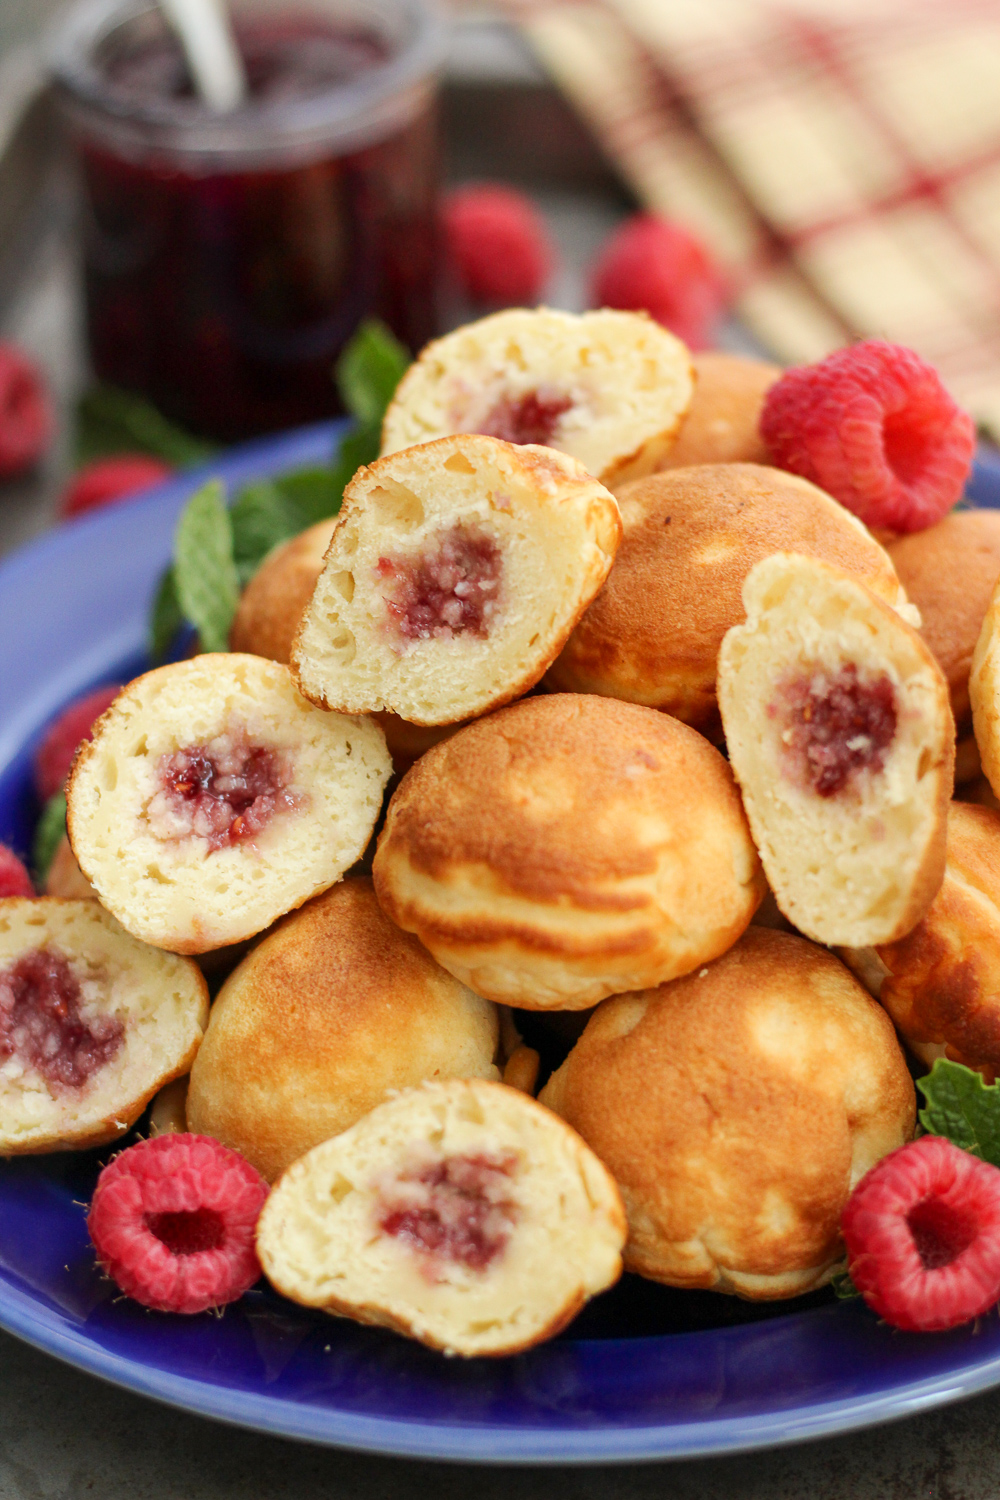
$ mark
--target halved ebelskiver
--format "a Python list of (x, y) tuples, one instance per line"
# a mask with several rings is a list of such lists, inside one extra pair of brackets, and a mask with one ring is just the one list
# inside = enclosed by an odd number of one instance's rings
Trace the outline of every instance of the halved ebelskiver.
[(410, 1089), (376, 1108), (351, 1128), (309, 1151), (288, 1169), (272, 1191), (258, 1224), (257, 1249), (271, 1284), (294, 1301), (363, 1322), (388, 1326), (445, 1352), (469, 1356), (512, 1354), (557, 1334), (589, 1298), (619, 1279), (626, 1224), (620, 1195), (610, 1174), (573, 1129), (521, 1091), (481, 1080), (457, 1080)]
[(0, 1155), (90, 1148), (116, 1139), (132, 1125), (161, 1085), (188, 1072), (208, 1021), (208, 989), (194, 961), (160, 951), (134, 939), (94, 899), (8, 898), (0, 901)]
[(489, 437), (460, 435), (400, 451), (359, 470), (348, 486), (326, 561), (292, 647), (291, 667), (302, 693), (320, 706), (350, 714), (389, 710), (418, 725), (449, 724), (493, 709), (528, 691), (540, 679), (609, 573), (623, 530), (616, 500), (577, 461), (549, 448), (515, 445)]
[(94, 728), (94, 739), (80, 748), (67, 788), (69, 836), (79, 864), (105, 906), (138, 938), (176, 952), (201, 953), (254, 936), (278, 917), (334, 884), (363, 852), (378, 817), (391, 764), (381, 730), (370, 721), (321, 712), (299, 695), (286, 665), (236, 653), (204, 655), (157, 669), (128, 684)]
[(683, 342), (644, 313), (599, 308), (580, 314), (542, 308), (532, 310), (515, 308), (502, 311), (462, 327), (429, 344), (401, 380), (383, 421), (382, 454), (456, 433), (481, 433), (518, 444), (541, 444), (572, 456), (608, 487), (652, 473), (672, 447), (692, 399), (694, 384), (691, 356)]
[(926, 912), (944, 877), (947, 808), (953, 783), (954, 727), (945, 677), (917, 632), (855, 579), (828, 564), (796, 554), (778, 553), (756, 564), (742, 590), (748, 620), (727, 633), (719, 654), (718, 694), (727, 747), (764, 869), (782, 912), (801, 931), (816, 941), (853, 947), (893, 941), (911, 929)]

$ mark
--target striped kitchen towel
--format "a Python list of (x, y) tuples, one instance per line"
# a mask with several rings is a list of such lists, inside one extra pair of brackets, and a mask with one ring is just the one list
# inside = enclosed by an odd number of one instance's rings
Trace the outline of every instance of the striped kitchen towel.
[(507, 0), (538, 52), (645, 205), (686, 222), (707, 240), (734, 280), (739, 316), (786, 363), (812, 360), (855, 336), (880, 336), (912, 346), (938, 367), (956, 396), (995, 437), (1000, 435), (1000, 4), (995, 0)]

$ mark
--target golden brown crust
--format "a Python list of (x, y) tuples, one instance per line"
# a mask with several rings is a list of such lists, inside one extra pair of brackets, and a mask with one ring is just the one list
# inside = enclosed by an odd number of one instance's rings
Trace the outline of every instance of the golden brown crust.
[[(747, 925), (763, 894), (763, 883), (731, 771), (707, 741), (674, 719), (631, 704), (576, 694), (530, 698), (477, 722), (424, 756), (403, 779), (391, 802), (372, 869), (379, 900), (394, 922), (419, 936), (437, 958), (481, 994), (531, 1008), (584, 1007), (624, 986), (621, 975), (675, 975), (726, 950)], [(507, 992), (493, 967), (521, 975)]]
[(902, 593), (888, 556), (858, 521), (822, 491), (794, 475), (757, 465), (728, 463), (675, 469), (637, 481), (618, 492), (625, 534), (609, 578), (576, 627), (546, 680), (557, 688), (617, 697), (667, 711), (714, 739), (722, 738), (715, 692), (716, 662), (725, 631), (745, 620), (741, 591), (748, 572), (759, 559), (784, 550), (822, 559), (854, 575), (888, 603), (897, 604)]
[(278, 547), (262, 564), (243, 592), (230, 629), (229, 650), (262, 656), (287, 664), (300, 617), (313, 592), (336, 522), (333, 518), (320, 522)]
[(496, 1076), (492, 1065), (498, 1025), (493, 1006), (471, 994), (438, 966), (417, 940), (394, 927), (380, 910), (369, 879), (352, 877), (282, 920), (230, 976), (215, 1002), (201, 1053), (192, 1072), (187, 1109), (190, 1129), (214, 1136), (245, 1155), (269, 1181), (306, 1150), (345, 1129), (386, 1097), (387, 1090), (406, 1088), (432, 1076)]
[(879, 945), (874, 950), (887, 971), (878, 996), (902, 1035), (926, 1063), (941, 1054), (980, 1071), (991, 1083), (1000, 1073), (1000, 813), (984, 807), (954, 801), (948, 813), (947, 872), (930, 909), (913, 930), (898, 942)]
[(715, 351), (696, 353), (693, 357), (695, 384), (692, 401), (673, 446), (658, 465), (660, 471), (693, 465), (743, 462), (765, 465), (772, 463), (770, 452), (759, 431), (759, 420), (766, 392), (783, 373), (781, 367), (768, 362)]
[(974, 650), (1000, 571), (1000, 511), (984, 510), (954, 511), (934, 526), (891, 542), (887, 549), (909, 599), (919, 608), (922, 618), (921, 633), (947, 678), (953, 711), (960, 734), (972, 723), (968, 684)]
[(618, 1180), (630, 1219), (630, 1238), (625, 1251), (626, 1267), (670, 1285), (713, 1288), (762, 1299), (797, 1295), (825, 1282), (843, 1254), (838, 1221), (847, 1196), (866, 1169), (913, 1133), (915, 1092), (890, 1021), (843, 965), (826, 951), (797, 936), (751, 927), (734, 948), (706, 969), (654, 990), (614, 997), (599, 1006), (578, 1045), (539, 1097), (575, 1127)]

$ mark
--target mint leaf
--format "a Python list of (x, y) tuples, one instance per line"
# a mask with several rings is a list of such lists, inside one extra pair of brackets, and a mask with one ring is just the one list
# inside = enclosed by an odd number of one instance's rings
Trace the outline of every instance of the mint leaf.
[(301, 510), (286, 496), (274, 481), (264, 480), (245, 486), (229, 512), (233, 535), (233, 553), (240, 581), (245, 586), (268, 554), (275, 546), (299, 533), (305, 524)]
[(302, 517), (302, 529), (319, 521), (335, 516), (339, 510), (343, 491), (343, 484), (338, 484), (334, 467), (297, 470), (275, 478), (272, 482), (277, 490), (296, 507)]
[(927, 1133), (946, 1137), (954, 1144), (996, 1166), (1000, 1166), (1000, 1083), (986, 1085), (980, 1073), (947, 1059), (939, 1058), (934, 1063), (930, 1074), (917, 1080), (917, 1086), (924, 1095), (927, 1107), (919, 1111), (919, 1122)]
[(861, 1295), (854, 1284), (849, 1272), (847, 1269), (835, 1273), (831, 1279), (830, 1284), (838, 1300), (848, 1300), (856, 1298)]
[(380, 427), (385, 412), (403, 375), (411, 362), (409, 352), (380, 320), (368, 319), (361, 323), (336, 363), (336, 378), (339, 391), (346, 407), (363, 427)]
[(203, 650), (211, 652), (228, 650), (228, 632), (239, 599), (239, 582), (233, 552), (233, 527), (224, 502), (224, 488), (219, 480), (211, 480), (192, 495), (180, 517), (175, 533), (174, 552), (174, 576), (178, 601), (184, 615), (197, 627)]
[(60, 789), (45, 804), (35, 829), (31, 853), (32, 872), (37, 888), (42, 889), (57, 848), (66, 830), (66, 800), (64, 791)]
[(207, 460), (218, 450), (215, 446), (192, 436), (162, 416), (154, 406), (143, 398), (110, 385), (95, 385), (83, 394), (77, 406), (76, 457), (78, 464), (114, 453), (142, 451), (179, 467), (184, 467)]
[(176, 636), (184, 624), (184, 618), (177, 596), (173, 565), (169, 565), (163, 572), (152, 603), (148, 628), (148, 643), (149, 655), (154, 662), (162, 661), (166, 656)]

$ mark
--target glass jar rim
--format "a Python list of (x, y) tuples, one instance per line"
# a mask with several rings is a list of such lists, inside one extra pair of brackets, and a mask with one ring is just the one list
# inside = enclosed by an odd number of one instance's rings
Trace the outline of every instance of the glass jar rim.
[[(388, 14), (409, 24), (409, 34), (393, 54), (354, 77), (297, 99), (251, 100), (228, 114), (214, 114), (197, 100), (162, 99), (136, 100), (109, 89), (93, 56), (100, 44), (124, 23), (158, 11), (156, 0), (81, 0), (57, 26), (49, 45), (49, 68), (70, 115), (86, 128), (114, 136), (117, 146), (195, 159), (248, 162), (309, 152), (353, 149), (384, 137), (414, 113), (445, 57), (447, 28), (433, 0), (368, 0), (350, 18), (376, 22)], [(315, 0), (305, 0), (298, 14), (317, 14)], [(274, 8), (296, 13), (296, 5), (280, 1)]]

